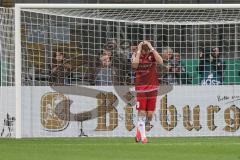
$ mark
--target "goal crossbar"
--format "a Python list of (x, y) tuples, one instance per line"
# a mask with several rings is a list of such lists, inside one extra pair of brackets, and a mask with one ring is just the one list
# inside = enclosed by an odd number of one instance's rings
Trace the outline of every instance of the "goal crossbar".
[(38, 8), (58, 8), (79, 9), (125, 9), (180, 9), (178, 8), (187, 9), (205, 9), (203, 8), (210, 9), (235, 9), (240, 8), (240, 4), (36, 4), (25, 4), (17, 3), (16, 5), (15, 3), (15, 8), (22, 8), (20, 9), (29, 8), (35, 9)]

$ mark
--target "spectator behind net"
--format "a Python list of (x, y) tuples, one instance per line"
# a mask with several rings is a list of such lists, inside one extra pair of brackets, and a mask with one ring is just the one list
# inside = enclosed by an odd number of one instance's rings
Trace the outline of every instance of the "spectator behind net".
[(71, 65), (67, 63), (64, 63), (65, 58), (64, 57), (64, 53), (60, 51), (57, 51), (54, 55), (53, 59), (52, 72), (51, 70), (50, 83), (52, 85), (59, 86), (63, 86), (70, 83), (68, 77), (71, 69)]
[(226, 65), (224, 61), (220, 56), (220, 52), (218, 47), (214, 47), (216, 48), (212, 48), (212, 52), (211, 53), (212, 59), (211, 63), (213, 67), (213, 72), (215, 76), (216, 74), (216, 79), (218, 82), (219, 80), (222, 85), (224, 81), (224, 74), (226, 67)]
[[(117, 79), (118, 83), (118, 85), (126, 85), (127, 81), (127, 75), (129, 71), (129, 69), (127, 69), (127, 64), (129, 51), (123, 50), (121, 46), (119, 44), (115, 39), (111, 39), (107, 41), (104, 47), (104, 50), (109, 51), (110, 55), (111, 67), (115, 70), (117, 74), (114, 78), (116, 80)], [(115, 84), (116, 84), (116, 82), (115, 80)]]
[(177, 64), (174, 63), (179, 63), (175, 61), (173, 51), (170, 47), (167, 47), (163, 49), (163, 56), (164, 62), (162, 71), (163, 73), (163, 78), (162, 83), (165, 84), (180, 84), (180, 82), (179, 78), (176, 78), (181, 76), (177, 75), (179, 76), (175, 75), (180, 73), (179, 68), (175, 67)]
[(203, 85), (218, 85), (223, 84), (224, 76), (224, 71), (226, 67), (224, 62), (220, 57), (219, 48), (216, 47), (216, 48), (209, 49), (211, 48), (206, 48), (205, 51), (200, 53), (200, 60), (199, 64), (198, 69), (200, 76), (200, 83)]
[(90, 78), (93, 80), (93, 84), (99, 86), (104, 86), (121, 85), (123, 82), (123, 78), (120, 73), (120, 70), (114, 66), (113, 65), (112, 60), (113, 60), (112, 56), (113, 56), (112, 52), (108, 50), (103, 50), (103, 52), (99, 59), (100, 62), (97, 62), (93, 76), (93, 77)]
[(180, 52), (179, 54), (178, 52), (174, 54), (174, 58), (175, 62), (174, 62), (177, 73), (176, 71), (176, 78), (179, 79), (180, 83), (183, 84), (192, 84), (192, 77), (187, 73), (186, 68), (181, 62), (181, 57)]

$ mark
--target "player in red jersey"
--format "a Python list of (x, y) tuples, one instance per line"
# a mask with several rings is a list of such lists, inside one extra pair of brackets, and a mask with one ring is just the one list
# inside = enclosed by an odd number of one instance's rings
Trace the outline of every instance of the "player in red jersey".
[(135, 89), (137, 93), (137, 102), (138, 118), (137, 127), (136, 138), (136, 142), (140, 142), (144, 143), (148, 142), (145, 132), (145, 124), (146, 122), (150, 122), (152, 119), (153, 114), (155, 110), (156, 106), (157, 91), (159, 87), (159, 85), (157, 73), (157, 64), (162, 64), (163, 60), (159, 53), (152, 47), (151, 43), (147, 41), (143, 41), (138, 45), (138, 49), (136, 53), (133, 53), (132, 60), (132, 68), (135, 69)]

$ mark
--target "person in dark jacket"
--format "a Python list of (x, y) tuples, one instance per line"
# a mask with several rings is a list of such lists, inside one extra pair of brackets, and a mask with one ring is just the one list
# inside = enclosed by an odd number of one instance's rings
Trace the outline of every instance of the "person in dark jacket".
[(223, 84), (224, 78), (224, 72), (226, 68), (225, 62), (220, 57), (219, 49), (216, 46), (216, 48), (209, 49), (211, 48), (206, 48), (205, 51), (200, 53), (200, 60), (199, 64), (198, 69), (200, 76), (200, 83), (203, 85), (219, 85)]
[(53, 61), (51, 73), (50, 80), (50, 84), (56, 86), (63, 86), (69, 84), (69, 80), (68, 77), (71, 69), (71, 65), (69, 63), (65, 63), (64, 60), (65, 59), (64, 56), (63, 52), (57, 51), (59, 52), (55, 52), (53, 59)]
[(119, 59), (115, 60), (113, 56), (114, 56), (113, 51), (106, 50), (104, 49), (102, 54), (101, 54), (99, 59), (96, 60), (95, 65), (95, 66), (92, 71), (94, 72), (91, 75), (91, 83), (92, 85), (103, 86), (122, 85), (124, 84), (124, 72), (121, 68), (121, 63), (117, 62), (119, 61)]

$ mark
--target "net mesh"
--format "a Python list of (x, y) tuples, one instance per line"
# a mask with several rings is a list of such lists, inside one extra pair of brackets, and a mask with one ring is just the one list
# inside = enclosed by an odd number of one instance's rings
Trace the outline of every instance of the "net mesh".
[[(22, 39), (23, 48), (28, 51), (25, 55), (24, 62), (27, 70), (23, 73), (28, 73), (25, 77), (31, 78), (28, 82), (32, 83), (30, 72), (36, 72), (33, 79), (38, 80), (37, 85), (47, 85), (52, 65), (56, 58), (54, 54), (59, 49), (64, 52), (63, 61), (70, 68), (64, 68), (72, 71), (68, 75), (64, 75), (66, 71), (61, 75), (65, 77), (68, 84), (87, 84), (96, 85), (96, 82), (90, 82), (97, 66), (101, 66), (100, 58), (106, 48), (110, 47), (112, 54), (114, 66), (118, 71), (120, 77), (115, 77), (121, 85), (132, 84), (131, 70), (129, 64), (132, 50), (140, 42), (144, 40), (149, 40), (162, 55), (170, 54), (171, 61), (167, 59), (164, 68), (160, 68), (160, 75), (159, 79), (165, 81), (164, 77), (169, 79), (169, 75), (178, 84), (201, 84), (202, 79), (206, 78), (203, 73), (207, 72), (203, 66), (208, 62), (213, 64), (211, 68), (218, 76), (221, 84), (239, 84), (239, 80), (237, 71), (239, 55), (239, 36), (238, 38), (239, 27), (238, 20), (239, 10), (235, 9), (212, 9), (190, 10), (177, 9), (173, 10), (141, 9), (100, 9), (96, 10), (90, 9), (34, 9), (22, 11), (22, 28), (23, 32)], [(172, 66), (180, 64), (176, 61), (181, 61), (181, 66), (176, 70), (180, 69), (182, 73), (177, 74)], [(216, 48), (217, 57), (214, 57), (214, 53), (209, 53)], [(170, 70), (166, 71), (166, 66), (170, 66)], [(35, 52), (30, 55), (28, 52)], [(168, 49), (171, 53), (167, 53)], [(219, 61), (220, 66), (217, 65)]]
[(14, 11), (13, 9), (5, 8), (0, 8), (0, 137), (14, 137), (15, 135), (15, 106), (14, 102), (15, 98), (14, 96), (15, 94), (13, 86), (15, 85), (15, 77), (14, 71), (15, 67), (14, 62), (15, 64), (14, 57), (15, 59), (14, 42)]
[(218, 24), (224, 21), (224, 23), (238, 23), (239, 17), (239, 13), (240, 13), (238, 9), (80, 9), (82, 10), (76, 9), (31, 9), (31, 11), (38, 13), (47, 14), (45, 13), (52, 15), (69, 17), (82, 18), (103, 20), (116, 21), (120, 21), (134, 23), (157, 24), (174, 24), (172, 25), (181, 24), (189, 25), (196, 24), (200, 24), (204, 23), (209, 24)]
[(0, 16), (1, 23), (0, 34), (1, 40), (1, 44), (0, 48), (1, 52), (0, 57), (1, 55), (1, 85), (6, 86), (13, 86), (14, 84), (14, 10), (12, 9), (0, 8), (1, 15)]

